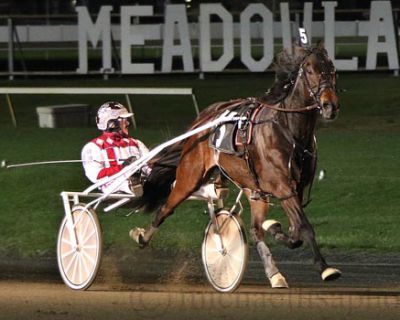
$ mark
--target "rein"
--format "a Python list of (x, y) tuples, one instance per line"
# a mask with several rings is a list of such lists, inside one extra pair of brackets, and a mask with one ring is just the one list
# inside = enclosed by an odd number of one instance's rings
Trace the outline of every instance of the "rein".
[[(287, 113), (293, 113), (304, 112), (316, 109), (320, 109), (319, 104), (317, 103), (301, 108), (290, 109), (278, 107), (277, 106), (269, 105), (263, 102), (259, 101), (257, 101), (260, 106), (263, 107), (276, 111), (286, 112)], [(282, 104), (282, 103), (283, 102), (279, 103)]]

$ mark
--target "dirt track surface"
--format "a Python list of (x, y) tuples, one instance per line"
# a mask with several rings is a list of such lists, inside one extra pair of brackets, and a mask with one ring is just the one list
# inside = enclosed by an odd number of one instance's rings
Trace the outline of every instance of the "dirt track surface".
[(233, 294), (221, 294), (204, 285), (154, 285), (148, 284), (143, 286), (127, 285), (115, 286), (95, 285), (87, 292), (75, 292), (58, 283), (41, 283), (0, 281), (0, 319), (168, 319), (331, 319), (400, 319), (400, 303), (398, 294), (394, 291), (339, 288), (332, 290), (323, 288), (278, 290), (269, 289), (265, 286), (245, 285)]
[(200, 257), (196, 255), (148, 250), (129, 252), (108, 252), (104, 255), (99, 275), (90, 289), (84, 292), (70, 290), (62, 282), (58, 274), (55, 257), (32, 260), (0, 260), (0, 319), (194, 319), (374, 319), (400, 319), (400, 259), (398, 255), (355, 255), (331, 254), (326, 257), (333, 266), (340, 268), (343, 273), (342, 278), (335, 282), (323, 283), (311, 266), (310, 258), (305, 251), (291, 252), (276, 252), (275, 257), (291, 288), (282, 290), (271, 289), (265, 278), (261, 263), (252, 250), (242, 286), (233, 294), (217, 294), (208, 284), (205, 278)]

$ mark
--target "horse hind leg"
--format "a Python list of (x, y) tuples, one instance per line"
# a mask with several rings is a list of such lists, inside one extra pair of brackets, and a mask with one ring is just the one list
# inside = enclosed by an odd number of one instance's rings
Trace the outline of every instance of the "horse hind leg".
[(246, 192), (251, 208), (251, 236), (256, 245), (257, 251), (262, 261), (265, 271), (267, 277), (270, 283), (272, 288), (287, 288), (289, 287), (286, 280), (277, 267), (273, 258), (270, 250), (264, 241), (265, 232), (262, 227), (262, 224), (268, 211), (268, 203), (262, 200), (252, 200), (250, 197), (250, 193)]
[(141, 248), (146, 247), (154, 235), (158, 230), (159, 226), (171, 215), (173, 214), (175, 208), (186, 199), (195, 191), (199, 188), (205, 172), (204, 165), (202, 161), (202, 157), (196, 152), (193, 151), (182, 160), (177, 169), (176, 182), (166, 202), (158, 211), (150, 227), (146, 229), (140, 228), (135, 228), (131, 230), (129, 234), (132, 239), (138, 243)]

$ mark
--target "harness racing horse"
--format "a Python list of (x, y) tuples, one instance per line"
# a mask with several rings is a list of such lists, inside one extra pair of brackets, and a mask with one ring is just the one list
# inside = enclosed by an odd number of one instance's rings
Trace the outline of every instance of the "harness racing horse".
[[(276, 79), (275, 83), (262, 97), (243, 99), (213, 104), (203, 111), (191, 126), (190, 130), (195, 128), (216, 118), (228, 110), (232, 111), (247, 105), (252, 111), (252, 115), (248, 122), (252, 127), (250, 143), (243, 143), (241, 156), (217, 151), (209, 145), (209, 137), (213, 132), (212, 128), (193, 136), (167, 149), (152, 161), (153, 170), (144, 185), (144, 194), (141, 205), (150, 211), (157, 210), (156, 216), (152, 224), (147, 230), (138, 228), (131, 231), (131, 236), (143, 247), (147, 245), (159, 227), (178, 205), (211, 180), (224, 184), (228, 178), (244, 191), (251, 207), (251, 236), (255, 243), (272, 287), (288, 287), (286, 281), (276, 266), (269, 249), (264, 241), (266, 231), (276, 240), (293, 249), (301, 246), (303, 242), (310, 246), (316, 267), (323, 280), (333, 280), (339, 278), (341, 274), (338, 269), (329, 267), (322, 255), (316, 241), (314, 230), (303, 210), (304, 189), (312, 183), (316, 167), (316, 156), (315, 133), (316, 123), (319, 113), (324, 119), (333, 120), (338, 116), (339, 108), (336, 87), (336, 70), (326, 51), (322, 45), (307, 48), (295, 47), (292, 55), (283, 50), (275, 59)], [(283, 231), (279, 222), (265, 219), (268, 212), (270, 196), (279, 199), (282, 207), (286, 212), (290, 225), (288, 234)]]

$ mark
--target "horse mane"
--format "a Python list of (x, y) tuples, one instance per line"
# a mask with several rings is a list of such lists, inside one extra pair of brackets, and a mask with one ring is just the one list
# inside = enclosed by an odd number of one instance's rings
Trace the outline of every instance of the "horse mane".
[[(296, 46), (292, 55), (285, 49), (274, 57), (273, 68), (275, 72), (275, 83), (260, 97), (257, 98), (263, 102), (272, 105), (279, 103), (288, 96), (293, 87), (301, 64), (305, 57), (313, 53), (320, 57), (326, 57), (326, 51), (321, 44), (316, 45), (318, 46), (306, 48)], [(238, 99), (226, 102), (218, 102), (211, 105), (202, 111), (189, 129), (193, 129), (216, 118), (220, 114), (227, 110), (231, 109), (242, 101), (245, 102), (245, 99)]]
[[(292, 88), (300, 65), (305, 55), (306, 54), (289, 54), (287, 50), (283, 50), (274, 58), (273, 68), (275, 71), (275, 81), (273, 85), (263, 96), (259, 97), (259, 100), (268, 104), (275, 104), (283, 100), (288, 94)], [(244, 99), (238, 99), (227, 102), (218, 102), (211, 105), (202, 111), (189, 129), (193, 129), (216, 118), (219, 115), (225, 111), (231, 109), (238, 102), (246, 100)]]

